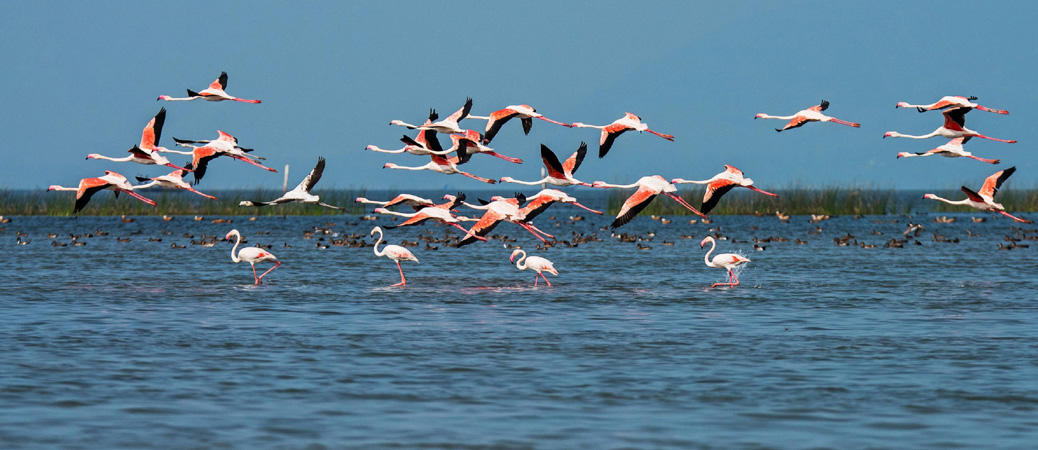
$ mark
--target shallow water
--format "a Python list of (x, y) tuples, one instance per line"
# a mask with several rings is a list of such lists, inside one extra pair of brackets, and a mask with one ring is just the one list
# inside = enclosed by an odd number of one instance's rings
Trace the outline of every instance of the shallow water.
[[(558, 205), (535, 222), (561, 239), (573, 232), (597, 233), (604, 241), (538, 251), (533, 237), (509, 223), (497, 227), (532, 253), (552, 259), (560, 272), (549, 287), (532, 287), (533, 273), (517, 271), (500, 241), (436, 250), (413, 248), (421, 263), (404, 262), (407, 288), (386, 287), (400, 280), (395, 265), (366, 248), (320, 248), (302, 232), (332, 222), (334, 232), (366, 234), (375, 223), (354, 216), (233, 218), (233, 224), (142, 217), (129, 224), (112, 217), (17, 217), (1, 231), (0, 306), (0, 440), (5, 448), (907, 448), (1032, 448), (1038, 437), (1038, 319), (1035, 248), (997, 249), (1015, 230), (1000, 216), (975, 224), (963, 213), (954, 224), (933, 224), (932, 216), (836, 217), (816, 225), (799, 216), (784, 224), (773, 217), (715, 217), (713, 225), (691, 224), (679, 217), (667, 226), (643, 216), (617, 231), (657, 234), (646, 251), (610, 238), (603, 217), (556, 225), (547, 217), (587, 213)], [(271, 244), (283, 264), (256, 287), (248, 265), (230, 262), (228, 241), (209, 248), (191, 245), (184, 234), (222, 236), (235, 227), (253, 244)], [(717, 226), (728, 239), (718, 242), (718, 252), (739, 252), (754, 260), (739, 273), (740, 287), (709, 289), (725, 273), (705, 266), (699, 241)], [(391, 243), (418, 238), (426, 229), (441, 237), (448, 227), (431, 225), (386, 231)], [(905, 248), (882, 248), (913, 220), (927, 229)], [(50, 243), (98, 229), (111, 234), (80, 239), (86, 247), (54, 247)], [(880, 248), (840, 247), (832, 239), (847, 234)], [(752, 238), (770, 236), (790, 238), (754, 252)], [(961, 240), (957, 244), (933, 242), (932, 232)], [(29, 245), (16, 245), (16, 231), (28, 232)]]

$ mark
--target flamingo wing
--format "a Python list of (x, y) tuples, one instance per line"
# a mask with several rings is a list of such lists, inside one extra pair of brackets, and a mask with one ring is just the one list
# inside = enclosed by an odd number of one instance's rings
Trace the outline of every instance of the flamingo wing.
[(445, 121), (452, 121), (456, 123), (465, 118), (469, 113), (471, 109), (472, 105), (472, 98), (467, 98), (466, 102), (463, 107), (446, 118)]
[(151, 149), (155, 147), (159, 141), (166, 114), (166, 109), (163, 107), (148, 123), (142, 133), (142, 137), (138, 147), (147, 149)]
[(797, 115), (781, 129), (776, 129), (776, 131), (782, 131), (794, 128), (797, 128), (805, 124), (811, 120), (805, 116), (801, 115)]
[(485, 132), (485, 139), (489, 142), (499, 132), (501, 128), (507, 121), (516, 116), (518, 112), (509, 108), (505, 108), (491, 113)]
[(207, 170), (207, 165), (209, 161), (218, 156), (218, 152), (215, 148), (206, 146), (196, 148), (192, 151), (193, 155), (192, 164), (195, 168), (193, 172), (194, 180), (194, 184), (198, 184), (199, 182), (204, 176)]
[(319, 157), (317, 164), (307, 176), (294, 190), (299, 190), (301, 189), (309, 193), (321, 178), (325, 165), (325, 160), (323, 157)]
[(473, 235), (463, 239), (457, 245), (457, 248), (471, 243), (477, 240), (474, 236), (484, 237), (488, 234), (505, 219), (504, 215), (494, 210), (487, 210), (487, 212), (469, 229), (468, 234)]
[(110, 185), (109, 181), (102, 178), (85, 178), (80, 181), (77, 192), (76, 200), (73, 213), (77, 213), (82, 210), (96, 192), (104, 189)]
[(969, 112), (972, 108), (964, 108), (960, 107), (947, 110), (943, 112), (944, 118), (945, 116), (944, 128), (956, 131), (962, 131), (965, 125), (965, 114)]
[(562, 164), (562, 167), (567, 174), (572, 175), (578, 169), (586, 155), (587, 149), (587, 144), (582, 141), (576, 152)]
[(227, 80), (228, 76), (227, 76), (226, 72), (222, 72), (218, 79), (211, 83), (209, 87), (211, 89), (216, 89), (225, 90), (227, 85)]
[(599, 157), (601, 158), (606, 155), (617, 137), (630, 129), (626, 125), (614, 123), (603, 128), (600, 137), (600, 146)]
[(819, 112), (827, 110), (829, 106), (829, 102), (823, 99), (819, 105), (813, 106), (807, 109), (814, 111)]
[(541, 144), (541, 157), (550, 177), (560, 179), (566, 179), (565, 170), (563, 165), (558, 159), (554, 152), (549, 149), (546, 145)]
[(615, 220), (611, 223), (610, 227), (615, 228), (619, 227), (629, 222), (653, 200), (660, 192), (646, 186), (642, 186), (625, 201)]
[(1005, 180), (1009, 178), (1016, 170), (1015, 166), (997, 172), (985, 179), (985, 181), (979, 192), (979, 194), (993, 198)]
[(403, 222), (395, 226), (386, 226), (385, 229), (393, 229), (399, 227), (409, 226), (421, 224), (433, 217), (428, 214), (419, 210), (415, 215)]
[(532, 119), (533, 118), (527, 117), (521, 119), (521, 121), (525, 136), (526, 134), (527, 136), (532, 128), (533, 121), (532, 123)]
[(960, 189), (964, 192), (971, 201), (979, 203), (987, 203), (981, 195), (965, 186), (962, 186)]
[(549, 196), (539, 196), (534, 198), (524, 207), (520, 210), (520, 214), (524, 217), (524, 221), (529, 222), (542, 213), (556, 201)]
[(731, 180), (725, 179), (721, 179), (713, 182), (709, 183), (706, 191), (704, 194), (703, 201), (701, 207), (701, 212), (705, 214), (709, 213), (718, 203), (721, 197), (738, 185), (738, 184)]

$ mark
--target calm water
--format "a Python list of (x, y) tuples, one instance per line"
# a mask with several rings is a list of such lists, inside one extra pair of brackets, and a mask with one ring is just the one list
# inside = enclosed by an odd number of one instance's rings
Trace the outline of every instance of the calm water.
[[(1038, 261), (1035, 247), (998, 250), (1013, 223), (995, 216), (974, 224), (965, 213), (954, 224), (936, 224), (931, 216), (837, 217), (816, 225), (799, 216), (784, 224), (773, 217), (716, 217), (713, 225), (690, 224), (682, 217), (667, 226), (643, 216), (618, 231), (656, 234), (649, 251), (610, 238), (601, 217), (556, 227), (547, 217), (586, 213), (558, 205), (535, 222), (561, 238), (597, 231), (603, 241), (536, 252), (533, 237), (509, 223), (494, 230), (515, 238), (534, 254), (551, 258), (560, 272), (550, 288), (532, 288), (533, 273), (517, 271), (500, 241), (437, 250), (413, 249), (421, 263), (404, 263), (407, 289), (385, 287), (400, 280), (394, 264), (364, 248), (320, 248), (302, 232), (331, 222), (337, 234), (367, 233), (375, 223), (348, 216), (234, 219), (232, 224), (143, 218), (127, 224), (114, 217), (49, 218), (15, 217), (0, 234), (4, 257), (0, 272), (0, 440), (3, 448), (595, 448), (1034, 448), (1038, 440)], [(257, 287), (247, 264), (231, 264), (228, 241), (211, 248), (190, 245), (184, 233), (222, 235), (237, 227), (252, 244), (269, 244), (284, 264)], [(705, 267), (699, 241), (717, 225), (728, 240), (719, 241), (719, 252), (741, 252), (752, 259), (736, 289), (706, 287), (725, 278), (722, 270)], [(926, 225), (917, 245), (882, 248), (912, 220)], [(432, 225), (387, 231), (390, 242), (415, 239), (426, 229), (441, 237), (447, 227)], [(80, 247), (50, 245), (98, 229), (111, 233)], [(847, 234), (880, 248), (840, 247), (832, 239)], [(788, 237), (755, 252), (752, 238)], [(959, 243), (933, 242), (932, 232), (960, 239)], [(29, 245), (16, 245), (16, 231), (28, 232)]]

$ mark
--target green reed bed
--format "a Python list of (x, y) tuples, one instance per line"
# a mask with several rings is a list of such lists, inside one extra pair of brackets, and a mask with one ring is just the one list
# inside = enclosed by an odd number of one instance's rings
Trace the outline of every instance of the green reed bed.
[[(202, 191), (218, 199), (208, 199), (189, 192), (177, 190), (157, 190), (139, 191), (142, 195), (156, 202), (156, 206), (150, 206), (127, 195), (119, 195), (118, 200), (112, 191), (103, 191), (95, 194), (80, 215), (125, 215), (129, 216), (166, 215), (328, 215), (340, 214), (335, 210), (314, 205), (291, 204), (263, 207), (239, 207), (239, 202), (245, 200), (257, 201), (274, 199), (282, 195), (280, 190), (255, 189), (250, 190)], [(0, 215), (24, 215), (65, 216), (72, 215), (75, 199), (75, 192), (60, 192), (9, 190), (0, 190)], [(359, 214), (364, 213), (364, 205), (353, 203), (356, 197), (365, 195), (365, 190), (346, 189), (321, 192), (321, 200), (326, 203), (347, 208), (346, 213)]]

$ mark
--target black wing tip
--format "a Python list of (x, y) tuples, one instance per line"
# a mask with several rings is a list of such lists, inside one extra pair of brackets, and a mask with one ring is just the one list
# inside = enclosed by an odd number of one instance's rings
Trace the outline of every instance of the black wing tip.
[(823, 111), (827, 110), (828, 106), (829, 108), (829, 103), (827, 100), (823, 99), (822, 99), (820, 103), (821, 109)]

